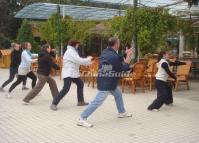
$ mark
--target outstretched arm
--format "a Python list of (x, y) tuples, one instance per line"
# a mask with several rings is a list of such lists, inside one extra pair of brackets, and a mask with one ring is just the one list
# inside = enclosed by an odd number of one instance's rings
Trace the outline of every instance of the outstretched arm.
[(162, 68), (166, 71), (169, 76), (176, 80), (176, 76), (171, 72), (167, 63), (165, 62), (166, 63), (162, 63)]
[(184, 65), (187, 63), (184, 62), (177, 61), (173, 62), (169, 62), (170, 67), (171, 66), (175, 66)]
[(90, 56), (86, 58), (81, 58), (76, 52), (75, 54), (71, 54), (70, 56), (71, 60), (72, 61), (77, 64), (82, 65), (87, 65), (91, 64), (92, 57), (90, 57)]
[(32, 58), (27, 52), (23, 52), (22, 55), (25, 59), (26, 61), (31, 62), (33, 63), (37, 61), (37, 59), (32, 59)]

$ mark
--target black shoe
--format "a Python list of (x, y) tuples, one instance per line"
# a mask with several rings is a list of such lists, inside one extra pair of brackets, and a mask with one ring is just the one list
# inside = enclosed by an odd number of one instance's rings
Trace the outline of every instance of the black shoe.
[(77, 106), (85, 106), (89, 104), (90, 103), (82, 102), (78, 102)]
[(169, 103), (171, 104), (166, 104), (166, 106), (173, 107), (174, 106), (173, 103)]

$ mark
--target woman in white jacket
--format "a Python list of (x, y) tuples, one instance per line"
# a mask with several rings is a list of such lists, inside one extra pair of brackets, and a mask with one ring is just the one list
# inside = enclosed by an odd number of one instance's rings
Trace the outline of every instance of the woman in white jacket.
[(11, 96), (10, 94), (14, 88), (26, 79), (26, 77), (30, 78), (32, 81), (32, 89), (35, 85), (37, 80), (37, 78), (33, 72), (32, 70), (31, 72), (31, 63), (35, 62), (38, 60), (36, 59), (32, 59), (32, 57), (37, 55), (38, 54), (33, 54), (30, 52), (32, 47), (30, 43), (28, 42), (26, 42), (22, 44), (23, 51), (21, 57), (21, 62), (18, 69), (18, 73), (17, 80), (13, 83), (9, 89), (9, 91), (7, 95), (8, 98), (12, 97)]
[(87, 65), (91, 64), (92, 58), (91, 56), (90, 56), (86, 58), (81, 58), (78, 53), (77, 50), (79, 46), (80, 42), (76, 40), (70, 40), (68, 44), (67, 49), (64, 55), (63, 60), (62, 77), (64, 80), (64, 85), (58, 96), (55, 97), (52, 103), (51, 108), (53, 110), (57, 110), (57, 106), (60, 101), (68, 92), (70, 88), (72, 82), (74, 82), (77, 86), (77, 94), (78, 104), (76, 105), (81, 106), (87, 105), (89, 104), (84, 102), (83, 90), (84, 84), (82, 80), (80, 78), (80, 74), (79, 69), (80, 65)]

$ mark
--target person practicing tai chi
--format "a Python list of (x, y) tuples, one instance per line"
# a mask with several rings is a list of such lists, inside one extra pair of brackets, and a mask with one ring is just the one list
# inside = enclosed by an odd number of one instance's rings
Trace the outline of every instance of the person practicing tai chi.
[(126, 49), (126, 58), (123, 59), (123, 57), (119, 56), (118, 52), (120, 45), (120, 40), (117, 38), (113, 37), (108, 40), (108, 48), (104, 49), (100, 57), (99, 69), (97, 81), (97, 86), (98, 90), (97, 94), (95, 98), (86, 108), (81, 114), (78, 122), (77, 125), (85, 127), (92, 127), (93, 125), (87, 122), (87, 118), (103, 103), (109, 94), (113, 95), (115, 99), (116, 105), (118, 112), (118, 116), (119, 118), (132, 117), (132, 113), (127, 113), (124, 107), (123, 99), (122, 94), (118, 87), (118, 82), (120, 77), (118, 75), (122, 73), (130, 70), (129, 65), (130, 62), (132, 58), (132, 48), (130, 49)]
[(62, 77), (64, 80), (64, 85), (62, 89), (59, 93), (58, 96), (55, 96), (50, 108), (53, 110), (57, 110), (57, 106), (60, 101), (68, 92), (70, 88), (72, 82), (74, 82), (77, 86), (77, 97), (78, 101), (77, 105), (80, 106), (88, 105), (89, 104), (85, 102), (84, 99), (83, 91), (84, 85), (83, 81), (80, 78), (80, 74), (79, 69), (80, 65), (90, 65), (92, 62), (92, 57), (90, 56), (86, 58), (81, 58), (78, 53), (77, 50), (80, 44), (80, 42), (76, 40), (70, 40), (68, 43), (67, 49), (64, 55), (63, 60)]
[[(22, 50), (19, 44), (17, 43), (12, 43), (11, 46), (13, 50), (12, 49), (11, 56), (11, 62), (9, 72), (10, 72), (9, 75), (9, 79), (4, 82), (0, 88), (0, 90), (1, 92), (5, 92), (4, 88), (11, 82), (13, 81), (18, 72), (18, 68), (21, 61), (21, 56)], [(22, 90), (27, 90), (28, 88), (26, 86), (26, 79), (24, 79), (23, 82)]]
[(57, 70), (59, 69), (59, 66), (53, 62), (52, 56), (50, 55), (52, 51), (51, 50), (51, 46), (49, 44), (45, 44), (44, 46), (43, 44), (42, 50), (39, 54), (38, 59), (38, 65), (37, 76), (39, 80), (36, 85), (27, 95), (23, 100), (24, 104), (27, 105), (28, 105), (33, 98), (38, 95), (38, 94), (43, 88), (46, 83), (48, 83), (51, 91), (52, 96), (54, 97), (58, 95), (58, 89), (55, 81), (50, 75), (51, 68), (53, 68)]
[(18, 69), (18, 73), (17, 80), (13, 83), (9, 89), (8, 93), (5, 95), (9, 98), (11, 98), (11, 93), (13, 89), (23, 81), (28, 77), (28, 78), (32, 79), (32, 89), (35, 85), (37, 80), (37, 78), (33, 72), (32, 70), (31, 72), (31, 63), (37, 62), (37, 59), (32, 59), (32, 56), (37, 56), (37, 54), (33, 54), (30, 52), (32, 47), (30, 43), (28, 42), (26, 42), (22, 44), (23, 51), (21, 57), (21, 62)]
[(177, 61), (173, 62), (169, 62), (169, 54), (165, 51), (161, 51), (158, 56), (158, 59), (157, 64), (158, 70), (155, 76), (156, 77), (156, 81), (155, 83), (157, 90), (157, 97), (153, 102), (152, 104), (148, 106), (148, 110), (151, 111), (158, 111), (160, 110), (157, 110), (161, 108), (163, 104), (170, 105), (174, 104), (173, 103), (172, 87), (167, 82), (169, 76), (175, 80), (176, 80), (176, 76), (170, 71), (169, 66), (172, 66), (183, 65), (187, 63)]

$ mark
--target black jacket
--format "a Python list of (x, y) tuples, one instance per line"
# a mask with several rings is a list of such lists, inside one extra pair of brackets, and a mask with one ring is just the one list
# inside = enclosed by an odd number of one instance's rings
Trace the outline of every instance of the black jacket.
[(105, 48), (107, 49), (104, 49), (100, 57), (99, 70), (97, 81), (97, 85), (98, 89), (104, 91), (115, 90), (118, 84), (119, 78), (120, 78), (118, 75), (123, 72), (130, 70), (128, 64), (124, 64), (123, 62), (123, 58), (117, 54), (117, 53), (114, 49), (110, 48)]
[(14, 68), (18, 69), (19, 65), (20, 65), (21, 59), (22, 50), (16, 51), (17, 50), (13, 50), (11, 53), (11, 61), (10, 68)]
[(57, 64), (53, 63), (52, 56), (48, 53), (44, 51), (42, 51), (39, 53), (38, 60), (38, 68), (37, 73), (40, 74), (44, 75), (45, 76), (49, 76), (50, 74), (51, 68), (57, 69), (58, 71), (59, 67)]

